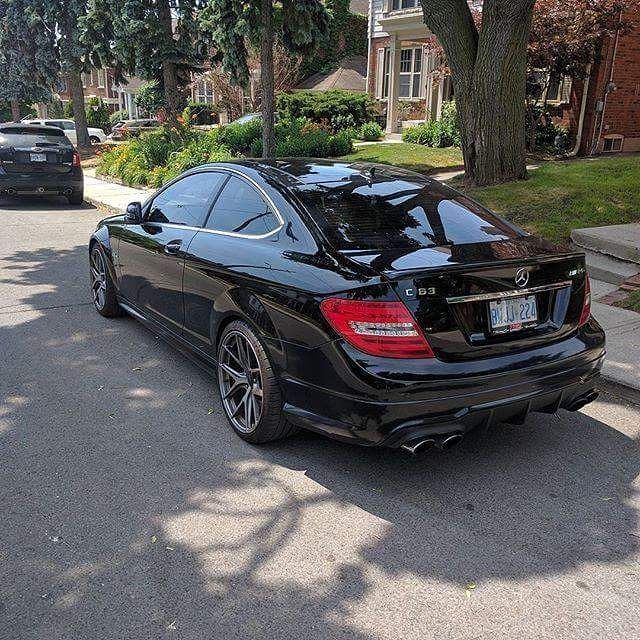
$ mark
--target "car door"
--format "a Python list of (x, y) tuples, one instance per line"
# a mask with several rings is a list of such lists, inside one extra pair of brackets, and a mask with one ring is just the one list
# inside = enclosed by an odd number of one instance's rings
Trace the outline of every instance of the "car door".
[(212, 202), (224, 180), (224, 176), (218, 172), (205, 171), (188, 175), (172, 183), (154, 196), (152, 200), (145, 206), (142, 224), (125, 225), (121, 233), (118, 252), (119, 290), (124, 297), (147, 316), (177, 333), (181, 333), (184, 322), (184, 311), (182, 287), (185, 253), (193, 238), (205, 220)]
[(245, 295), (249, 288), (254, 291), (260, 288), (260, 282), (266, 282), (271, 272), (270, 260), (273, 253), (272, 242), (284, 222), (268, 194), (244, 177), (233, 174), (223, 186), (207, 220), (205, 228), (196, 235), (187, 251), (184, 276), (185, 338), (195, 347), (215, 358), (212, 334), (215, 330), (216, 322), (213, 311), (224, 309), (229, 303), (225, 296), (232, 298)]

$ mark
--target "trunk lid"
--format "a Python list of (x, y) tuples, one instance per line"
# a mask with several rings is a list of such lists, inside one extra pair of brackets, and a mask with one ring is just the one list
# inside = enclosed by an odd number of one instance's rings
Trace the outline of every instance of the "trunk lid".
[(34, 146), (24, 147), (7, 147), (0, 149), (0, 163), (7, 174), (66, 174), (72, 171), (73, 150), (65, 146), (60, 146), (54, 143), (40, 143)]
[[(531, 236), (523, 236), (509, 240), (381, 252), (342, 252), (351, 259), (368, 267), (388, 280), (400, 299), (405, 303), (421, 327), (438, 358), (448, 361), (461, 361), (493, 356), (519, 349), (526, 349), (563, 338), (577, 328), (583, 304), (586, 273), (583, 255), (560, 249), (541, 239)], [(521, 304), (535, 304), (535, 319), (522, 322), (518, 316), (504, 326), (492, 319), (492, 313), (499, 313), (501, 306), (518, 311)]]

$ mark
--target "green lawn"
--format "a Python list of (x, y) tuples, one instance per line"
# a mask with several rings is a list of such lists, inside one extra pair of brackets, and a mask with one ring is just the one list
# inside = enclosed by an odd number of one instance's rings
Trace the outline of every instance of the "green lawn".
[(640, 313), (640, 291), (636, 291), (629, 293), (626, 299), (621, 301), (622, 302), (615, 303), (615, 306), (634, 311)]
[(617, 157), (546, 163), (538, 169), (531, 171), (529, 180), (491, 187), (468, 190), (470, 195), (529, 231), (556, 241), (566, 241), (572, 229), (635, 222), (640, 222), (640, 156), (622, 156)]
[(461, 166), (463, 161), (460, 149), (454, 147), (448, 148), (432, 148), (421, 145), (405, 143), (376, 143), (357, 147), (354, 153), (348, 155), (342, 158), (351, 161), (366, 161), (390, 164), (423, 173), (431, 172)]

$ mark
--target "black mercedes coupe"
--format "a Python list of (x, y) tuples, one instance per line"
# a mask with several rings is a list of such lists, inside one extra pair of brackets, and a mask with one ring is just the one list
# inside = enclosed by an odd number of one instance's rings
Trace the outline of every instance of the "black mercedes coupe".
[(236, 434), (252, 443), (262, 443), (284, 437), (300, 427), (365, 445), (417, 450), (432, 445), (448, 449), (474, 427), (523, 422), (530, 412), (553, 413), (560, 409), (577, 410), (597, 397), (596, 382), (604, 358), (604, 332), (590, 314), (590, 289), (583, 256), (530, 235), (460, 193), (423, 175), (383, 165), (304, 159), (286, 159), (270, 162), (254, 160), (204, 165), (189, 171), (159, 190), (144, 203), (130, 203), (125, 214), (102, 220), (89, 242), (92, 296), (97, 311), (108, 318), (127, 312), (215, 368), (222, 406)]

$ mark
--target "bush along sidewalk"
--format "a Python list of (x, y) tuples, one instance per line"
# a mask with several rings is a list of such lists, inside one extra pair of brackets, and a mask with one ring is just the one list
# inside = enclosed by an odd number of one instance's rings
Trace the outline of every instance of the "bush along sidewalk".
[[(97, 166), (97, 173), (106, 176), (116, 178), (128, 185), (139, 185), (157, 188), (189, 169), (205, 163), (244, 157), (260, 157), (262, 153), (262, 123), (259, 118), (243, 124), (232, 124), (205, 132), (197, 130), (187, 123), (174, 127), (165, 126), (142, 135), (102, 154)], [(276, 152), (278, 157), (336, 157), (345, 155), (353, 151), (352, 131), (341, 131), (335, 133), (304, 117), (289, 119), (281, 119), (276, 126)], [(375, 135), (375, 131), (365, 130), (365, 135)]]

